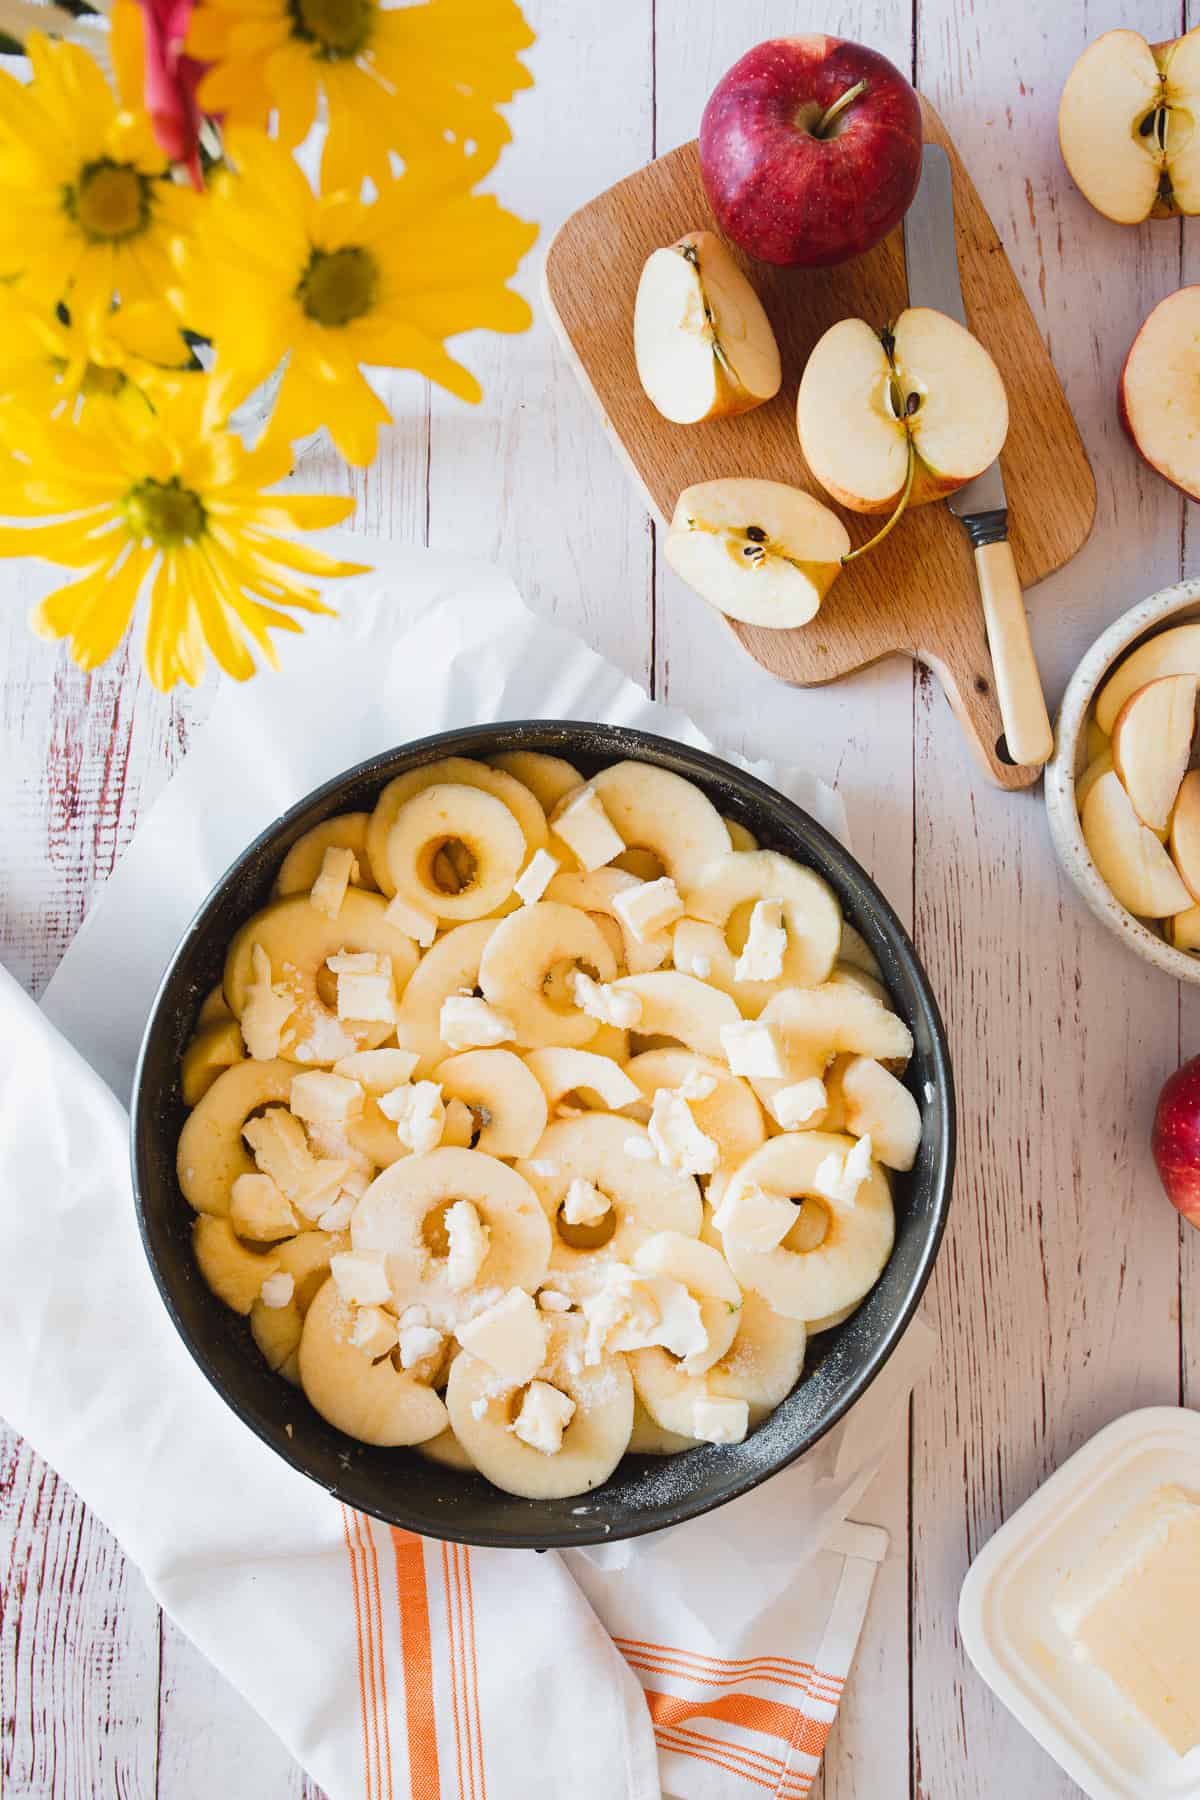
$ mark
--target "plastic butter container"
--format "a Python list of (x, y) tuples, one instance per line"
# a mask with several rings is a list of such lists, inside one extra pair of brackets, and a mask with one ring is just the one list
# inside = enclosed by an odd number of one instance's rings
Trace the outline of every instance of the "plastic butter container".
[[(1033, 1736), (1093, 1800), (1200, 1800), (1200, 1746), (1179, 1757), (1100, 1670), (1081, 1658), (1055, 1613), (1064, 1582), (1077, 1580), (1105, 1539), (1120, 1529), (1164, 1487), (1175, 1486), (1200, 1502), (1200, 1411), (1160, 1406), (1128, 1414), (1100, 1432), (1072, 1457), (1001, 1527), (975, 1560), (964, 1583), (959, 1608), (960, 1633), (968, 1655), (982, 1677)], [(1200, 1633), (1200, 1618), (1193, 1618), (1190, 1630)]]

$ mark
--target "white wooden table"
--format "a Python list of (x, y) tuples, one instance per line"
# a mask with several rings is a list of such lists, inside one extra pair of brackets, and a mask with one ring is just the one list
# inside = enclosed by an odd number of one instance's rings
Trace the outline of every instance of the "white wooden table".
[[(1077, 903), (1053, 864), (1039, 792), (1008, 797), (981, 784), (934, 679), (897, 661), (825, 692), (778, 687), (734, 649), (722, 625), (665, 572), (652, 528), (541, 319), (530, 335), (468, 346), (488, 397), (472, 411), (399, 377), (392, 388), (397, 423), (376, 466), (353, 482), (360, 528), (402, 540), (469, 549), (508, 565), (533, 607), (556, 616), (731, 748), (803, 761), (842, 787), (858, 852), (912, 927), (953, 1037), (961, 1110), (960, 1163), (951, 1223), (928, 1300), (944, 1344), (940, 1365), (916, 1395), (907, 1432), (859, 1514), (887, 1526), (893, 1543), (823, 1775), (826, 1800), (1031, 1794), (1049, 1800), (1077, 1791), (991, 1699), (965, 1662), (954, 1625), (958, 1586), (971, 1555), (1046, 1474), (1100, 1425), (1133, 1406), (1200, 1398), (1200, 1236), (1177, 1231), (1146, 1154), (1149, 1120), (1160, 1081), (1200, 1039), (1200, 1004), (1123, 952)], [(1063, 76), (1088, 39), (1122, 22), (1163, 38), (1181, 29), (1180, 0), (845, 0), (807, 15), (788, 0), (537, 0), (536, 88), (515, 109), (516, 142), (497, 183), (510, 202), (550, 229), (581, 200), (694, 133), (704, 98), (721, 71), (758, 39), (818, 24), (881, 49), (914, 76), (954, 133), (1041, 323), (1096, 468), (1100, 506), (1091, 544), (1031, 601), (1036, 640), (1052, 698), (1098, 629), (1144, 594), (1199, 566), (1186, 503), (1141, 466), (1117, 425), (1114, 381), (1135, 329), (1152, 304), (1197, 274), (1199, 238), (1172, 223), (1132, 231), (1106, 224), (1075, 193), (1058, 158), (1054, 117)], [(9, 1435), (0, 1449), (0, 1790), (7, 1800), (172, 1800), (313, 1794), (269, 1732), (159, 1612), (107, 1533), (30, 1449)], [(17, 606), (0, 612), (4, 677), (0, 726), (8, 737), (0, 833), (0, 958), (37, 993), (206, 710), (206, 695), (157, 697), (127, 654), (90, 679), (27, 635)], [(318, 454), (307, 473), (343, 488), (347, 479)], [(14, 766), (35, 773), (9, 789)]]

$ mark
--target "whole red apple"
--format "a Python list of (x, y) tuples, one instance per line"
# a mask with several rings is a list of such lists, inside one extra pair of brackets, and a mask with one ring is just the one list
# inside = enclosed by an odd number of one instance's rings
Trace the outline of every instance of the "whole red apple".
[(1152, 1132), (1151, 1147), (1160, 1178), (1172, 1204), (1193, 1225), (1200, 1229), (1200, 1056), (1183, 1064), (1165, 1083), (1158, 1100)]
[(750, 255), (767, 262), (793, 266), (834, 266), (866, 251), (893, 229), (910, 206), (920, 180), (923, 136), (919, 99), (908, 81), (886, 58), (868, 48), (829, 36), (813, 35), (769, 40), (748, 51), (721, 79), (705, 107), (698, 138), (703, 184), (722, 232)]

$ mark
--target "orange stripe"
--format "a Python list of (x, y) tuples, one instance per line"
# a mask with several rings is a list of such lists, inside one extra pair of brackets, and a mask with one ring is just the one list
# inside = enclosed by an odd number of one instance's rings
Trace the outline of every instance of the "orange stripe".
[(707, 1675), (670, 1662), (665, 1658), (644, 1658), (625, 1651), (625, 1658), (631, 1668), (640, 1669), (652, 1674), (663, 1674), (713, 1687), (737, 1686), (747, 1681), (773, 1682), (783, 1686), (796, 1688), (806, 1695), (813, 1691), (811, 1679), (781, 1675), (769, 1670), (748, 1669), (721, 1675)]
[(701, 1760), (714, 1762), (741, 1777), (769, 1787), (773, 1793), (787, 1795), (789, 1800), (799, 1800), (811, 1787), (811, 1777), (806, 1774), (789, 1770), (785, 1764), (771, 1757), (755, 1762), (751, 1754), (729, 1743), (680, 1728), (656, 1730), (655, 1737), (661, 1748), (683, 1755), (692, 1755)]
[(349, 1556), (353, 1587), (355, 1620), (357, 1640), (361, 1714), (362, 1718), (364, 1779), (367, 1800), (372, 1800), (371, 1770), (367, 1713), (367, 1689), (361, 1604), (356, 1555), (351, 1540), (348, 1509), (343, 1504), (342, 1511), (343, 1532)]
[(656, 1740), (660, 1748), (682, 1755), (688, 1755), (721, 1768), (772, 1793), (778, 1793), (778, 1782), (772, 1777), (764, 1778), (761, 1774), (753, 1773), (722, 1756), (709, 1753), (685, 1741), (674, 1742), (670, 1734), (656, 1732)]
[(651, 1689), (644, 1689), (653, 1724), (672, 1726), (693, 1718), (705, 1717), (723, 1721), (743, 1729), (777, 1737), (789, 1744), (797, 1743), (807, 1716), (798, 1709), (780, 1702), (744, 1694), (727, 1694), (708, 1701), (694, 1701)]
[(369, 1558), (369, 1568), (376, 1623), (376, 1641), (379, 1677), (379, 1700), (382, 1713), (382, 1727), (386, 1774), (386, 1800), (393, 1800), (394, 1793), (388, 1705), (388, 1691), (385, 1658), (384, 1629), (377, 1552), (369, 1519), (361, 1517), (361, 1528)]
[(390, 1532), (394, 1555), (405, 1697), (407, 1747), (411, 1800), (439, 1800), (441, 1795), (433, 1685), (430, 1617), (422, 1541), (413, 1534), (393, 1527)]
[(704, 1748), (713, 1748), (719, 1753), (744, 1760), (762, 1773), (768, 1773), (777, 1779), (791, 1778), (787, 1761), (759, 1750), (685, 1726), (671, 1726), (659, 1728), (674, 1737), (692, 1742)]
[(717, 1659), (678, 1648), (655, 1643), (618, 1637), (613, 1640), (619, 1647), (658, 1653), (677, 1658), (695, 1661), (723, 1671), (755, 1665), (770, 1665), (782, 1669), (794, 1670), (804, 1674), (812, 1674), (813, 1664), (782, 1657), (758, 1657), (736, 1660)]
[(370, 1688), (372, 1745), (375, 1774), (375, 1792), (383, 1799), (382, 1770), (378, 1725), (378, 1676), (376, 1646), (378, 1627), (369, 1578), (369, 1574), (363, 1536), (363, 1521), (361, 1515), (352, 1512), (353, 1529), (361, 1563), (361, 1578), (365, 1604), (367, 1669)]
[(467, 1787), (463, 1775), (462, 1746), (462, 1725), (460, 1717), (458, 1652), (450, 1551), (450, 1546), (443, 1542), (442, 1549), (443, 1575), (451, 1655), (450, 1659), (455, 1743), (459, 1790), (459, 1800), (466, 1800)]
[(475, 1626), (469, 1550), (465, 1545), (461, 1551), (464, 1583), (467, 1606), (467, 1643), (469, 1651), (476, 1751), (478, 1760), (480, 1788), (480, 1800), (486, 1800), (486, 1786), (482, 1742)]

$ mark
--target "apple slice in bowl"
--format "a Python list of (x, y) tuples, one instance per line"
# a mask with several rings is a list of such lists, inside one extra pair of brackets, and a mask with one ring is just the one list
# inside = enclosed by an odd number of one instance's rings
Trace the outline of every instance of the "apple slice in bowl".
[(1139, 818), (1119, 776), (1113, 769), (1098, 778), (1086, 796), (1081, 819), (1084, 841), (1098, 871), (1119, 903), (1138, 918), (1164, 918), (1184, 912), (1193, 901), (1162, 842)]
[(1114, 768), (1126, 790), (1139, 820), (1161, 839), (1165, 839), (1188, 764), (1194, 732), (1198, 678), (1187, 673), (1164, 676), (1136, 690), (1125, 703), (1115, 721), (1112, 737), (1112, 759)]

